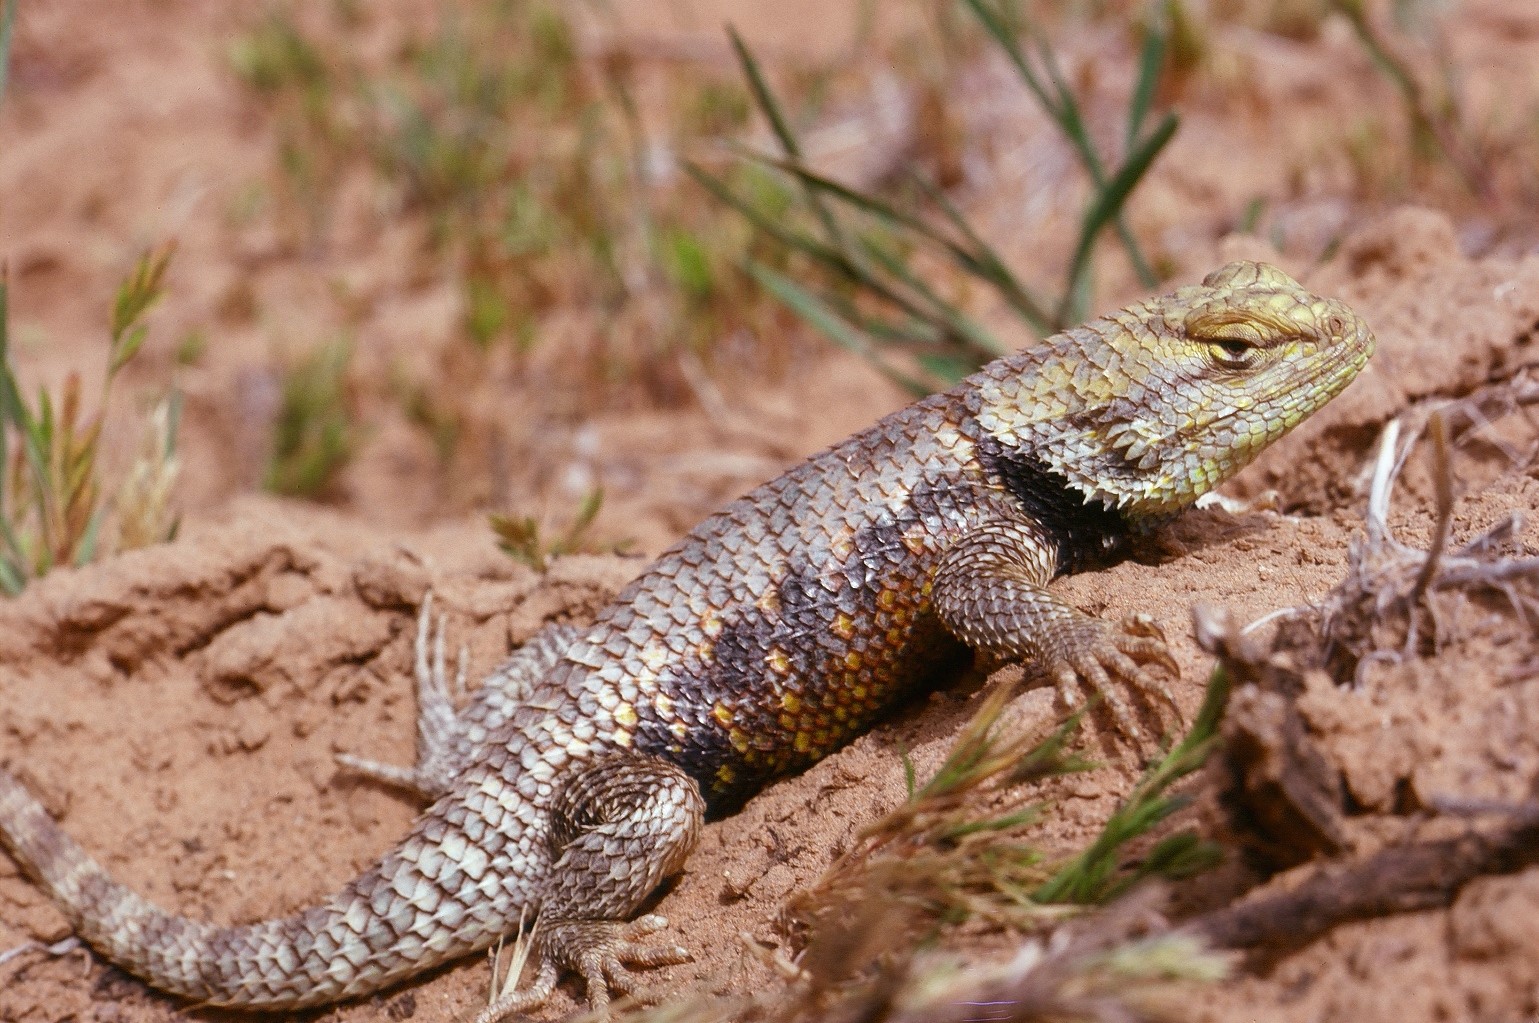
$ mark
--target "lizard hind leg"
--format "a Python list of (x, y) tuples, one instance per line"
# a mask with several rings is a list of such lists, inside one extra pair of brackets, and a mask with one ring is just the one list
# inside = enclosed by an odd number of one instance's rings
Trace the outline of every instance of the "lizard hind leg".
[(689, 961), (688, 951), (677, 945), (654, 945), (637, 941), (666, 927), (666, 919), (655, 914), (627, 921), (664, 879), (678, 872), (698, 841), (704, 817), (704, 801), (694, 780), (669, 761), (627, 751), (601, 758), (578, 773), (557, 796), (552, 807), (549, 839), (553, 862), (540, 902), (533, 940), (538, 969), (533, 989), (505, 994), (477, 1018), (483, 1023), (533, 1008), (548, 995), (552, 968), (570, 969), (583, 977), (592, 1009), (603, 1013), (612, 991), (644, 998), (626, 967), (649, 967)]
[(487, 677), (462, 709), (455, 706), (466, 699), (467, 652), (463, 646), (459, 650), (455, 680), (451, 688), (445, 662), (446, 616), (439, 615), (436, 631), (433, 627), (433, 594), (425, 594), (419, 615), (414, 654), (418, 709), (418, 754), (416, 766), (405, 767), (341, 753), (335, 758), (342, 767), (431, 801), (447, 793), (461, 770), (474, 759), (475, 748), (527, 701), (535, 683), (553, 668), (577, 631), (568, 625), (547, 625)]

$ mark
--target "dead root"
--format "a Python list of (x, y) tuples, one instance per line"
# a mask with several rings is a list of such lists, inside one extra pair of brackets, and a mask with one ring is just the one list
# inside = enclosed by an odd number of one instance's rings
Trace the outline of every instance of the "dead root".
[(1539, 803), (1531, 802), (1506, 808), (1494, 825), (1474, 827), (1455, 838), (1389, 847), (1359, 862), (1334, 869), (1322, 869), (1289, 892), (1236, 903), (1189, 922), (1186, 930), (1219, 948), (1258, 950), (1271, 957), (1304, 947), (1340, 923), (1449, 906), (1466, 883), (1485, 875), (1513, 873), (1539, 862)]
[[(1532, 465), (1539, 452), (1539, 442), (1520, 449), (1501, 439), (1493, 428), (1496, 420), (1515, 415), (1525, 417), (1539, 434), (1530, 410), (1539, 400), (1539, 382), (1524, 371), (1510, 380), (1485, 387), (1463, 399), (1418, 405), (1389, 423), (1383, 431), (1372, 473), (1364, 537), (1352, 545), (1347, 576), (1316, 609), (1295, 609), (1294, 619), (1316, 619), (1324, 650), (1323, 664), (1338, 678), (1347, 673), (1361, 687), (1366, 669), (1376, 663), (1394, 663), (1439, 652), (1451, 639), (1454, 603), (1476, 594), (1499, 595), (1525, 624), (1531, 624), (1539, 607), (1534, 585), (1539, 578), (1539, 558), (1512, 557), (1513, 543), (1525, 524), (1517, 511), (1492, 524), (1466, 542), (1450, 549), (1456, 486), (1454, 450), (1476, 438), (1499, 448), (1518, 472)], [(1425, 435), (1429, 442), (1436, 522), (1426, 551), (1398, 541), (1390, 530), (1389, 515), (1393, 491), (1414, 448)]]

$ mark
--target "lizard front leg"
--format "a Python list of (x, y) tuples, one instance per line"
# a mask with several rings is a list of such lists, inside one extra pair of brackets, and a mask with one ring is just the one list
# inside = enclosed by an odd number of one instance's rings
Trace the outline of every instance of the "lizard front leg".
[(530, 989), (504, 994), (477, 1017), (477, 1023), (489, 1023), (536, 1007), (550, 995), (559, 967), (582, 975), (593, 1010), (604, 1013), (611, 988), (623, 994), (638, 994), (625, 967), (662, 965), (687, 961), (688, 952), (680, 946), (648, 946), (634, 940), (665, 927), (666, 920), (654, 914), (626, 921), (667, 877), (679, 871), (699, 839), (705, 807), (698, 785), (676, 765), (656, 757), (626, 751), (607, 756), (581, 769), (557, 795), (550, 809), (549, 842), (553, 863), (541, 895), (533, 936), (536, 977)]
[(1117, 626), (1087, 615), (1065, 603), (1046, 589), (1056, 570), (1054, 549), (1026, 524), (997, 520), (974, 529), (945, 552), (933, 576), (933, 609), (950, 632), (969, 646), (1001, 657), (1031, 661), (1053, 677), (1066, 704), (1078, 704), (1078, 685), (1085, 684), (1105, 700), (1121, 729), (1137, 744), (1142, 745), (1141, 731), (1113, 681), (1114, 677), (1143, 691), (1156, 693), (1180, 713), (1167, 687), (1144, 667), (1154, 663), (1177, 675), (1178, 670), (1156, 625), (1146, 616), (1135, 614)]

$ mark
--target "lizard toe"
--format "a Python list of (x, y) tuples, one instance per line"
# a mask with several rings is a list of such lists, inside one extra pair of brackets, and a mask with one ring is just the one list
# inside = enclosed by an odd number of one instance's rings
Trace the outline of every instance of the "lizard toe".
[(1179, 665), (1171, 655), (1163, 638), (1158, 638), (1129, 635), (1125, 633), (1117, 633), (1112, 636), (1112, 644), (1117, 650), (1139, 665), (1148, 664), (1156, 665), (1176, 678), (1180, 677)]
[(1115, 666), (1118, 658), (1127, 659), (1114, 648), (1102, 646), (1087, 650), (1072, 660), (1071, 667), (1076, 676), (1103, 701), (1115, 720), (1117, 729), (1131, 741), (1136, 748), (1142, 749), (1144, 740), (1142, 732), (1130, 709), (1103, 662), (1110, 661)]
[(1076, 710), (1082, 701), (1080, 690), (1080, 676), (1071, 662), (1064, 661), (1059, 663), (1052, 671), (1058, 695), (1063, 704), (1071, 711)]
[(518, 978), (511, 977), (507, 988), (474, 1017), (473, 1023), (498, 1023), (510, 1017), (537, 1009), (547, 1001), (554, 990), (558, 977), (556, 965), (548, 958), (540, 957), (535, 979), (529, 988), (512, 991), (511, 986)]
[(1144, 749), (1144, 737), (1125, 695), (1126, 689), (1168, 705), (1179, 721), (1184, 718), (1172, 692), (1154, 668), (1179, 679), (1179, 667), (1169, 651), (1162, 631), (1149, 615), (1130, 615), (1117, 625), (1084, 618), (1083, 628), (1076, 630), (1049, 671), (1066, 706), (1073, 708), (1079, 704), (1079, 691), (1088, 689), (1105, 702), (1118, 730), (1139, 749)]
[(1108, 666), (1116, 676), (1141, 692), (1154, 694), (1169, 706), (1179, 721), (1183, 719), (1181, 710), (1168, 686), (1146, 668), (1147, 664), (1157, 666), (1176, 678), (1180, 677), (1179, 668), (1163, 642), (1137, 637), (1119, 637), (1114, 640), (1115, 652), (1106, 656)]

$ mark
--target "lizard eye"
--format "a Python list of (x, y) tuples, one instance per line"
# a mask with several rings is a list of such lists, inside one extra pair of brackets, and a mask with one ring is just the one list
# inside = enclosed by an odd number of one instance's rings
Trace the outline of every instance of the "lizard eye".
[(1221, 364), (1232, 367), (1243, 367), (1249, 363), (1255, 347), (1250, 341), (1234, 338), (1212, 338), (1210, 342), (1215, 357)]

